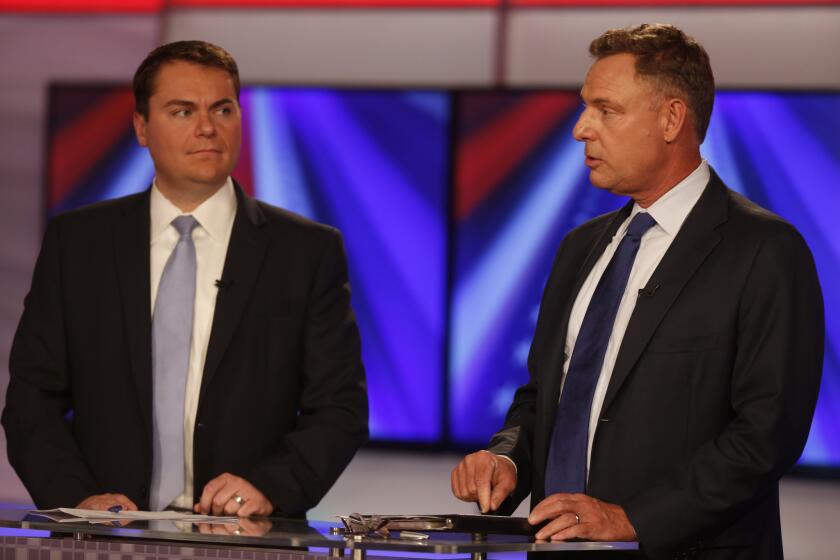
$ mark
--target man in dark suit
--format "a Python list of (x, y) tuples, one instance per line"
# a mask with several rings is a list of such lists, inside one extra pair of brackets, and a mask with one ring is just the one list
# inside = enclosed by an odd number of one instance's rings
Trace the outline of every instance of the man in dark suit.
[(11, 378), (3, 418), (10, 461), (39, 507), (75, 506), (98, 509), (120, 506), (125, 509), (178, 507), (211, 514), (303, 516), (330, 488), (367, 436), (367, 402), (358, 331), (353, 317), (342, 241), (338, 231), (249, 198), (229, 177), (239, 156), (241, 137), (238, 70), (234, 59), (221, 48), (197, 40), (167, 44), (153, 51), (135, 73), (135, 133), (154, 159), (156, 179), (148, 191), (69, 212), (50, 221), (10, 357)]
[(530, 381), (517, 392), (503, 428), (492, 438), (488, 450), (469, 455), (452, 471), (452, 490), (461, 500), (478, 501), (482, 511), (508, 513), (531, 492), (531, 524), (542, 524), (537, 539), (638, 540), (649, 558), (782, 558), (777, 481), (798, 459), (807, 437), (819, 387), (824, 341), (823, 305), (812, 256), (795, 228), (725, 187), (698, 152), (711, 114), (715, 86), (707, 54), (701, 46), (672, 25), (644, 25), (630, 29), (609, 31), (590, 44), (594, 61), (580, 93), (586, 105), (573, 134), (583, 143), (592, 184), (632, 199), (623, 209), (591, 220), (569, 233), (560, 246), (545, 290), (529, 359)]

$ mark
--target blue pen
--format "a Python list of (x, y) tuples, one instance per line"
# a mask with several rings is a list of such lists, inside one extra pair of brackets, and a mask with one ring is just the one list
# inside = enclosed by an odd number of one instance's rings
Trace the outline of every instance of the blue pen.
[(114, 513), (118, 513), (122, 511), (122, 509), (123, 509), (121, 505), (115, 505), (108, 508), (108, 511)]

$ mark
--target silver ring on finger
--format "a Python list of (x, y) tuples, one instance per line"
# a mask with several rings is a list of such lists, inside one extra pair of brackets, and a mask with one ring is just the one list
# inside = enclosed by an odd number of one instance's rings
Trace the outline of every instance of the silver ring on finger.
[(579, 515), (577, 513), (573, 513), (574, 516), (576, 520), (576, 525), (581, 523), (581, 519)]
[(238, 494), (234, 494), (232, 498), (230, 498), (240, 506), (243, 504), (245, 500)]

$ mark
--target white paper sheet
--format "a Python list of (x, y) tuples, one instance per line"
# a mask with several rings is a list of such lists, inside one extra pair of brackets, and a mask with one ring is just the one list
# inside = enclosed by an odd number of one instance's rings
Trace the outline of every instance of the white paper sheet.
[(123, 511), (117, 512), (72, 508), (57, 508), (46, 510), (33, 510), (29, 513), (43, 516), (57, 522), (70, 522), (87, 521), (91, 522), (114, 521), (152, 521), (163, 520), (193, 523), (234, 523), (238, 522), (238, 517), (225, 517), (202, 515), (173, 511)]

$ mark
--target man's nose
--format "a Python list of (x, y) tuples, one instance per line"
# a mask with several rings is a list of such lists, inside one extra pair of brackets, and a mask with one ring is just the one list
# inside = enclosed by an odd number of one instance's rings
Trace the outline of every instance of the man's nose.
[(588, 109), (585, 109), (580, 116), (573, 129), (573, 136), (576, 141), (584, 141), (592, 139), (592, 131), (588, 116)]
[(198, 111), (198, 120), (196, 130), (196, 134), (200, 136), (211, 136), (215, 134), (215, 125), (209, 112), (203, 111)]

